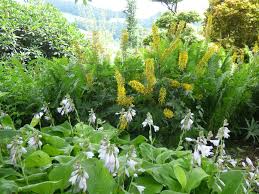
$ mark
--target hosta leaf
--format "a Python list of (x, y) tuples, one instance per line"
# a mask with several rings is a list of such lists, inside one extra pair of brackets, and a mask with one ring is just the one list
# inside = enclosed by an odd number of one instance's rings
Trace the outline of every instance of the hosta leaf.
[(185, 189), (188, 193), (192, 190), (199, 186), (202, 180), (203, 180), (209, 176), (202, 168), (198, 167), (193, 169), (189, 172), (188, 171), (187, 180), (186, 189)]
[(112, 191), (114, 190), (116, 185), (114, 180), (112, 176), (109, 172), (107, 168), (104, 166), (102, 161), (95, 159), (88, 159), (90, 160), (85, 160), (82, 164), (82, 166), (86, 169), (88, 174), (89, 174), (89, 178), (87, 182), (89, 194), (111, 194), (115, 193)]
[(61, 185), (61, 181), (45, 181), (47, 182), (43, 182), (26, 186), (22, 187), (19, 187), (19, 191), (22, 192), (33, 192), (39, 194), (52, 194), (57, 190), (61, 188), (62, 188)]
[(186, 193), (178, 192), (169, 190), (165, 190), (160, 193), (162, 194), (188, 194)]
[[(163, 185), (157, 182), (150, 176), (145, 176), (143, 177), (138, 177), (134, 182), (138, 185), (144, 186), (145, 188), (144, 192), (142, 193), (145, 194), (155, 194), (160, 193), (163, 187)], [(131, 187), (133, 188), (137, 191), (135, 187)]]
[(37, 126), (40, 121), (40, 118), (33, 117), (31, 121), (30, 126), (34, 127)]
[(184, 170), (180, 166), (176, 165), (173, 167), (175, 175), (177, 179), (181, 185), (183, 189), (186, 187), (187, 181), (186, 175)]
[(17, 193), (18, 189), (18, 187), (16, 183), (14, 182), (16, 181), (6, 180), (1, 178), (0, 181), (0, 193), (2, 194), (6, 194)]
[(5, 114), (1, 116), (0, 119), (0, 124), (1, 124), (3, 128), (8, 128), (15, 129), (14, 123), (13, 122), (10, 116), (6, 114)]
[(42, 151), (38, 150), (39, 151), (36, 151), (31, 154), (27, 157), (25, 159), (25, 166), (26, 168), (43, 167), (51, 164), (52, 161), (48, 154)]
[(0, 168), (0, 177), (3, 178), (11, 176), (22, 177), (22, 175), (15, 170), (11, 168)]
[(225, 186), (223, 187), (222, 194), (241, 194), (243, 193), (242, 184), (244, 180), (244, 176), (242, 171), (237, 170), (233, 170), (221, 174), (220, 179), (224, 182)]

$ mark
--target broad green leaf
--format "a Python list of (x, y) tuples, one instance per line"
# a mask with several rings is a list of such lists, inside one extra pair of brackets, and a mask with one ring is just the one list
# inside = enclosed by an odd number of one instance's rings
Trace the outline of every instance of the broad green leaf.
[(1, 124), (3, 128), (8, 128), (15, 129), (14, 123), (13, 122), (10, 116), (6, 114), (5, 114), (1, 116), (0, 119), (0, 124)]
[(241, 194), (243, 193), (242, 184), (244, 180), (244, 175), (242, 171), (238, 170), (232, 170), (221, 174), (220, 179), (224, 182), (225, 186), (223, 187), (222, 194)]
[(38, 150), (39, 151), (36, 151), (31, 154), (27, 157), (25, 159), (25, 167), (28, 168), (32, 168), (43, 167), (51, 164), (51, 159), (48, 154), (42, 151)]
[(185, 189), (188, 193), (194, 189), (199, 186), (202, 181), (209, 176), (202, 168), (198, 167), (193, 169), (189, 172), (188, 171), (187, 180), (186, 188)]
[(63, 147), (70, 145), (65, 141), (66, 140), (57, 136), (52, 136), (47, 134), (43, 134), (43, 138), (45, 141), (47, 143), (53, 146), (53, 147), (60, 148), (65, 148)]
[(60, 181), (60, 183), (63, 189), (64, 188), (65, 188), (68, 183), (68, 181), (71, 175), (73, 168), (73, 161), (70, 162), (66, 164), (62, 164), (56, 167), (50, 172), (48, 178), (49, 176), (49, 180), (54, 181)]
[(33, 117), (31, 121), (30, 126), (34, 127), (37, 126), (40, 121), (40, 118)]
[(176, 165), (173, 167), (175, 175), (177, 179), (181, 185), (183, 189), (186, 187), (187, 181), (186, 175), (184, 170), (180, 166)]
[(14, 169), (12, 168), (0, 168), (0, 177), (3, 178), (11, 176), (20, 177), (21, 177), (23, 176)]
[(52, 194), (57, 190), (61, 188), (61, 181), (45, 181), (47, 182), (43, 182), (26, 186), (22, 187), (20, 187), (17, 189), (21, 192), (26, 192), (24, 193), (33, 192), (39, 194)]
[(8, 143), (10, 140), (11, 139), (18, 134), (18, 131), (14, 130), (6, 129), (1, 130), (0, 128), (0, 143), (3, 144)]
[(160, 193), (162, 194), (186, 194), (188, 193), (177, 192), (169, 190), (165, 190)]
[(109, 172), (107, 168), (103, 165), (103, 162), (97, 159), (89, 159), (82, 162), (82, 166), (86, 169), (88, 174), (89, 174), (89, 178), (87, 182), (89, 194), (110, 194), (114, 193), (113, 190), (114, 190), (116, 185), (114, 180), (112, 176)]
[(59, 149), (48, 144), (47, 144), (43, 146), (42, 150), (48, 154), (50, 156), (55, 156), (60, 155), (65, 153)]
[[(163, 185), (157, 182), (150, 176), (145, 176), (143, 177), (138, 177), (134, 182), (138, 185), (146, 186), (145, 187), (145, 189), (143, 193), (146, 194), (155, 194), (160, 193), (163, 187)], [(135, 189), (137, 188), (133, 187), (131, 187)]]
[(52, 158), (62, 164), (67, 163), (74, 159), (75, 158), (71, 156), (59, 155), (60, 156), (56, 156)]
[(6, 180), (1, 178), (0, 181), (0, 193), (2, 194), (6, 194), (17, 193), (18, 189), (18, 187), (16, 183), (15, 182), (15, 181), (10, 180)]

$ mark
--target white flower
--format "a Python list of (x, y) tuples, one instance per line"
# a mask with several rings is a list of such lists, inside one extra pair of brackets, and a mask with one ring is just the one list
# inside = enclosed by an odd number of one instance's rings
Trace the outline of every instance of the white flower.
[(228, 126), (227, 120), (224, 120), (224, 123), (222, 127), (220, 128), (219, 128), (216, 138), (220, 139), (224, 138), (227, 139), (231, 136), (229, 134), (230, 132), (230, 131), (227, 126)]
[(58, 113), (60, 113), (62, 115), (67, 114), (74, 111), (75, 108), (72, 100), (68, 94), (61, 102), (61, 104), (60, 102), (61, 107), (57, 108)]
[(18, 161), (20, 161), (23, 154), (27, 152), (27, 150), (22, 146), (23, 142), (22, 137), (16, 137), (11, 143), (7, 145), (7, 149), (11, 150), (10, 151), (10, 160), (13, 165), (16, 165)]
[(93, 110), (92, 108), (89, 112), (89, 119), (88, 120), (90, 124), (95, 124), (96, 120), (96, 116), (94, 111)]
[(184, 139), (188, 142), (191, 142), (196, 141), (194, 139), (187, 137)]
[(39, 113), (34, 114), (34, 118), (39, 119), (41, 119), (44, 114), (43, 112), (39, 112)]
[(119, 163), (118, 158), (119, 149), (113, 144), (110, 144), (107, 140), (103, 140), (101, 143), (100, 149), (98, 151), (99, 155), (98, 157), (102, 160), (104, 161), (106, 167), (108, 168), (109, 172), (115, 175), (119, 167)]
[(125, 112), (125, 117), (128, 123), (130, 123), (133, 119), (133, 118), (136, 114), (136, 110), (133, 109), (134, 106), (132, 106), (134, 105), (130, 106), (127, 112)]
[(184, 130), (190, 130), (193, 123), (193, 115), (194, 115), (189, 109), (189, 111), (181, 122), (181, 129)]
[(201, 156), (198, 150), (196, 149), (195, 149), (193, 154), (194, 162), (195, 160), (200, 167), (201, 164)]
[(253, 164), (251, 160), (249, 159), (251, 158), (246, 157), (246, 161), (249, 166), (253, 167)]
[(88, 159), (93, 158), (94, 157), (94, 153), (90, 151), (86, 152), (85, 153)]
[(149, 126), (150, 128), (153, 127), (154, 128), (154, 132), (155, 132), (159, 131), (159, 127), (155, 125), (154, 125), (152, 116), (148, 111), (147, 116), (143, 123), (142, 124), (143, 127)]
[(233, 159), (229, 159), (228, 162), (234, 167), (236, 167), (237, 161)]
[(213, 152), (210, 151), (214, 148), (212, 146), (200, 145), (198, 145), (198, 149), (201, 153), (203, 158), (204, 157), (207, 157), (214, 154), (213, 153)]
[(152, 116), (148, 111), (147, 116), (143, 123), (142, 122), (143, 127), (146, 127), (148, 124), (149, 127), (153, 126), (153, 120)]
[(214, 146), (218, 147), (219, 145), (220, 140), (210, 140), (210, 141)]
[(140, 185), (136, 185), (136, 187), (140, 194), (142, 194), (145, 189), (145, 187)]
[(89, 176), (87, 172), (78, 164), (77, 164), (74, 171), (71, 173), (71, 177), (70, 177), (69, 181), (74, 187), (75, 185), (75, 187), (77, 191), (81, 191), (81, 189), (84, 193), (87, 189), (87, 181), (89, 178)]
[(42, 136), (35, 133), (34, 135), (33, 133), (33, 136), (29, 138), (28, 142), (27, 142), (30, 147), (33, 147), (37, 149), (38, 147), (40, 149), (42, 145), (42, 141), (41, 143), (40, 139)]

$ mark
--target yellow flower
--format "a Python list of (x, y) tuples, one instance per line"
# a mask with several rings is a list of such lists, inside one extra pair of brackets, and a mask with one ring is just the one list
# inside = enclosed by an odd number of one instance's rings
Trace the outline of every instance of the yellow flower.
[(188, 92), (193, 90), (193, 86), (192, 85), (187, 83), (183, 83), (182, 86), (184, 90)]
[(121, 48), (124, 52), (126, 50), (128, 43), (129, 39), (129, 35), (127, 30), (125, 30), (122, 32), (121, 39)]
[(155, 25), (153, 25), (152, 28), (152, 46), (155, 51), (158, 51), (159, 50), (160, 40), (159, 30), (157, 26)]
[(93, 77), (93, 72), (89, 72), (88, 74), (87, 72), (85, 79), (86, 77), (86, 82), (87, 86), (92, 87), (94, 78)]
[(167, 49), (166, 48), (162, 54), (161, 59), (162, 62), (164, 60), (177, 48), (181, 41), (178, 37), (177, 39), (176, 39), (170, 43), (169, 47)]
[(137, 80), (133, 80), (129, 82), (129, 85), (135, 90), (139, 93), (144, 94), (145, 94), (145, 86), (138, 81)]
[(254, 46), (253, 49), (253, 53), (258, 53), (259, 51), (258, 42), (256, 41)]
[(180, 51), (178, 65), (180, 70), (183, 71), (186, 67), (188, 60), (188, 52), (186, 51), (182, 51), (181, 53)]
[(174, 114), (173, 111), (169, 110), (171, 109), (165, 108), (163, 112), (164, 116), (169, 119), (173, 118)]
[(237, 52), (235, 51), (232, 56), (232, 63), (235, 63), (237, 58)]
[(213, 19), (211, 14), (209, 15), (208, 16), (207, 21), (205, 29), (205, 38), (208, 40), (210, 37), (212, 30)]
[(207, 51), (199, 62), (197, 66), (197, 70), (196, 68), (198, 74), (201, 75), (205, 72), (205, 65), (207, 64), (209, 60), (212, 56), (214, 54), (217, 52), (218, 52), (219, 47), (216, 45), (214, 44), (210, 47), (209, 47)]
[(153, 92), (153, 88), (156, 83), (156, 80), (154, 67), (154, 63), (153, 59), (147, 59), (145, 62), (145, 72), (147, 83), (146, 89), (146, 93), (148, 94), (152, 92)]
[(183, 21), (181, 21), (178, 23), (176, 35), (178, 36), (179, 35), (182, 33), (186, 25), (186, 22), (182, 20)]
[(128, 124), (126, 117), (123, 115), (121, 115), (119, 121), (119, 129), (124, 130), (127, 128)]
[(115, 76), (117, 83), (117, 103), (120, 105), (124, 106), (128, 106), (132, 105), (134, 99), (132, 98), (134, 97), (130, 97), (126, 96), (126, 90), (124, 85), (125, 85), (124, 79), (118, 70), (115, 71)]
[(173, 88), (179, 88), (181, 84), (179, 84), (181, 83), (176, 80), (171, 80), (170, 83)]
[(161, 105), (165, 103), (165, 101), (167, 93), (166, 88), (162, 87), (160, 90), (159, 95), (159, 102)]

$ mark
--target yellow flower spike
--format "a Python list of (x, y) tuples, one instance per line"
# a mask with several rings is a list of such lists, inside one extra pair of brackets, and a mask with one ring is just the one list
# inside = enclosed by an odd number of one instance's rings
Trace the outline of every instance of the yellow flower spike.
[(205, 29), (205, 37), (207, 41), (209, 38), (210, 38), (212, 30), (213, 19), (211, 14), (209, 14), (207, 19), (207, 23)]
[(192, 85), (187, 83), (183, 83), (182, 85), (183, 89), (187, 92), (189, 92), (193, 90), (193, 86)]
[(177, 27), (176, 22), (172, 22), (168, 31), (168, 34), (172, 37), (174, 35), (175, 35)]
[(188, 60), (188, 52), (187, 51), (183, 51), (179, 53), (179, 58), (178, 65), (180, 70), (183, 71), (185, 69), (186, 69), (187, 64)]
[(127, 128), (128, 124), (126, 117), (123, 115), (121, 115), (119, 121), (119, 129), (124, 130)]
[(152, 59), (147, 59), (145, 62), (145, 72), (147, 83), (146, 89), (146, 93), (149, 94), (153, 92), (153, 88), (156, 83), (156, 80), (154, 66), (154, 60)]
[(178, 23), (176, 35), (178, 36), (179, 35), (182, 33), (186, 25), (186, 22), (185, 21), (181, 21)]
[(212, 56), (214, 54), (218, 52), (219, 47), (216, 45), (214, 44), (210, 47), (209, 47), (207, 51), (199, 62), (196, 68), (198, 74), (201, 75), (205, 72), (205, 67), (209, 60)]
[(127, 30), (125, 30), (122, 32), (121, 39), (121, 46), (122, 50), (126, 50), (124, 49), (128, 47), (127, 46), (129, 39), (129, 35)]
[(166, 97), (167, 93), (166, 88), (162, 87), (160, 90), (159, 95), (159, 101), (160, 105), (163, 105), (165, 102)]
[(87, 73), (85, 79), (86, 77), (86, 82), (87, 86), (92, 87), (94, 79), (93, 74), (94, 73), (91, 72)]
[(133, 80), (129, 82), (129, 85), (135, 90), (139, 93), (144, 94), (145, 94), (145, 86), (138, 81), (137, 80)]
[(155, 51), (158, 51), (159, 50), (160, 42), (159, 28), (155, 25), (153, 25), (152, 28), (152, 46)]
[(117, 83), (117, 103), (120, 105), (124, 106), (128, 106), (132, 105), (133, 101), (134, 101), (133, 97), (130, 97), (126, 96), (126, 90), (124, 84), (125, 86), (125, 82), (124, 79), (118, 70), (115, 71), (115, 76)]
[(170, 83), (173, 88), (179, 88), (181, 86), (180, 82), (179, 82), (176, 80), (171, 80)]
[(258, 42), (256, 41), (254, 46), (253, 49), (253, 53), (255, 54), (259, 52)]
[(242, 64), (244, 63), (244, 60), (245, 54), (243, 49), (240, 50), (239, 62)]
[(174, 115), (173, 111), (169, 110), (171, 109), (165, 108), (163, 112), (163, 113), (165, 117), (165, 118), (170, 119), (174, 117)]
[(176, 39), (170, 43), (170, 46), (166, 49), (164, 51), (161, 56), (161, 61), (163, 61), (177, 48), (181, 41), (178, 37), (177, 39)]
[(237, 52), (235, 51), (232, 56), (232, 63), (235, 63), (237, 58)]

